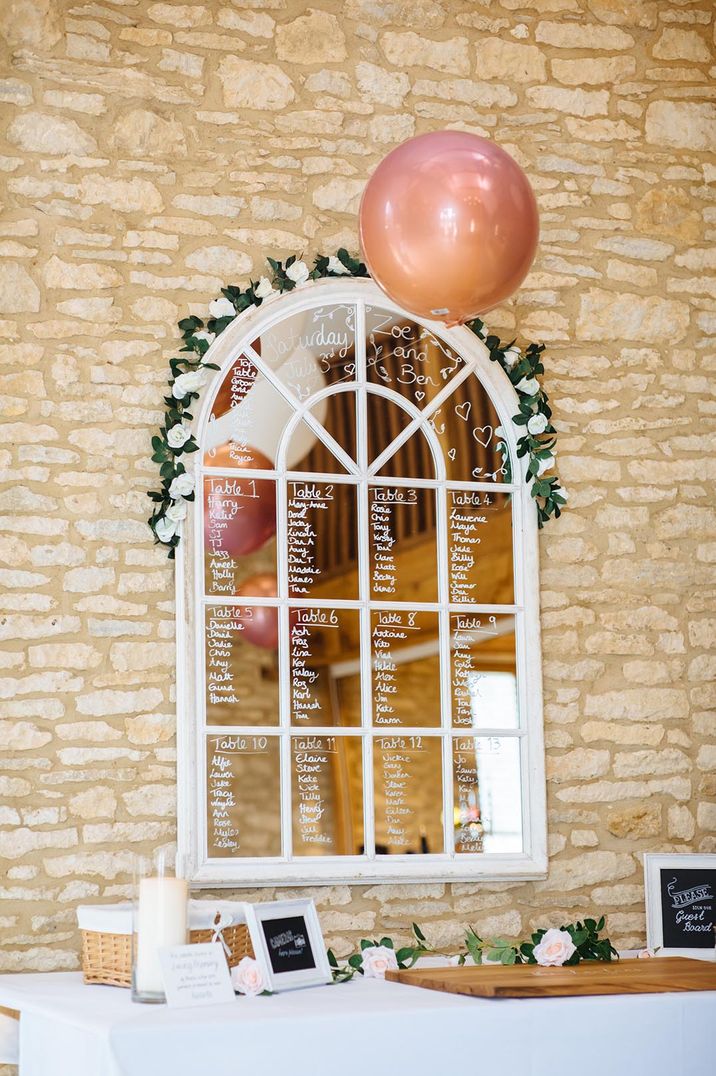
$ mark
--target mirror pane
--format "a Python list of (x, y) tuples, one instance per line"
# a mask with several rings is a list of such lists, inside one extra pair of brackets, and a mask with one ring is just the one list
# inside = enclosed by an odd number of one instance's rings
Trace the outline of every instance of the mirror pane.
[(315, 393), (325, 386), (355, 381), (355, 306), (351, 304), (326, 304), (291, 314), (264, 331), (251, 343), (254, 349), (302, 405)]
[(279, 698), (277, 648), (278, 644), (278, 617), (275, 608), (228, 605), (212, 605), (205, 609), (205, 675), (206, 721), (208, 725), (259, 726), (277, 725), (279, 720)]
[(206, 430), (204, 460), (205, 467), (271, 470), (274, 466), (280, 438), (284, 428), (293, 413), (293, 408), (248, 357), (240, 356), (224, 376), (214, 401)]
[(227, 734), (206, 737), (207, 821), (208, 856), (213, 857), (244, 857), (279, 856), (281, 851), (279, 757), (279, 740), (277, 736)]
[(480, 737), (459, 735), (453, 742), (454, 824), (455, 851), (459, 853), (517, 853), (523, 850), (520, 766), (520, 740), (515, 737)]
[(451, 603), (514, 604), (514, 588), (512, 518), (511, 494), (447, 489), (449, 585), (449, 599)]
[(202, 506), (204, 537), (204, 584), (206, 594), (210, 596), (256, 595), (255, 584), (268, 575), (276, 579), (276, 482), (271, 479), (263, 479), (237, 475), (233, 477), (204, 477)]
[(366, 373), (368, 382), (389, 388), (408, 399), (420, 408), (424, 408), (466, 363), (458, 354), (426, 328), (404, 315), (395, 314), (368, 303), (365, 310), (366, 330)]
[(448, 480), (464, 482), (501, 482), (510, 480), (504, 456), (499, 447), (504, 441), (497, 431), (500, 426), (499, 417), (486, 391), (476, 376), (469, 375), (455, 387), (454, 392), (430, 416), (429, 421), (440, 442)]
[(352, 484), (317, 481), (287, 481), (287, 544), (288, 590), (289, 598), (337, 598), (350, 600), (358, 598), (356, 487)]
[(433, 602), (437, 600), (437, 555), (435, 529), (436, 505), (436, 490), (422, 487), (392, 486), (385, 484), (368, 487), (371, 598), (376, 601)]
[(515, 620), (512, 615), (475, 614), (461, 613), (450, 616), (451, 639), (452, 722), (454, 726), (490, 729), (513, 729), (519, 726), (516, 668)]
[(386, 610), (371, 613), (373, 722), (375, 726), (438, 727), (441, 721), (438, 613)]
[(360, 691), (354, 705), (342, 705), (339, 683), (352, 675), (359, 683), (360, 629), (358, 610), (314, 608), (297, 608), (290, 611), (291, 635), (290, 657), (291, 695), (291, 723), (299, 727), (361, 726)]
[(362, 742), (360, 737), (347, 736), (306, 736), (292, 737), (291, 774), (293, 805), (293, 852), (294, 856), (341, 855), (356, 855), (362, 853), (364, 842), (362, 773)]
[(377, 855), (398, 854), (442, 853), (444, 849), (442, 789), (442, 742), (439, 736), (407, 736), (393, 735), (375, 737), (374, 749), (375, 846)]

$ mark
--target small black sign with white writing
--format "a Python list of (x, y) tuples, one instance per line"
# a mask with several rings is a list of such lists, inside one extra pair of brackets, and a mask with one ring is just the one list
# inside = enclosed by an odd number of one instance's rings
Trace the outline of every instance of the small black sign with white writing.
[(663, 937), (663, 948), (690, 948), (713, 949), (715, 944), (714, 929), (716, 922), (716, 869), (684, 869), (680, 868), (661, 868), (659, 872)]
[(272, 971), (277, 974), (288, 972), (310, 970), (317, 966), (310, 942), (307, 923), (302, 915), (280, 918), (263, 920), (261, 924), (268, 950)]

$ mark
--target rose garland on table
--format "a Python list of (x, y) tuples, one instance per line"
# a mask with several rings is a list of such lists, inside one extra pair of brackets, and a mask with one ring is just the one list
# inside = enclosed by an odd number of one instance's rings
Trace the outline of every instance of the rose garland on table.
[[(619, 955), (608, 938), (599, 936), (606, 922), (603, 915), (598, 921), (590, 918), (558, 928), (541, 928), (532, 934), (529, 941), (513, 944), (501, 938), (483, 940), (473, 928), (468, 928), (465, 935), (465, 947), (457, 956), (457, 965), (464, 965), (470, 957), (478, 966), (486, 961), (504, 964), (539, 964), (543, 966), (575, 965), (585, 960), (609, 962)], [(378, 941), (362, 939), (359, 951), (340, 964), (332, 950), (328, 949), (328, 958), (335, 982), (346, 982), (358, 974), (366, 977), (383, 978), (387, 970), (407, 969), (413, 966), (421, 956), (432, 953), (438, 955), (416, 923), (411, 926), (413, 938), (412, 944), (396, 949), (392, 939), (386, 936)]]
[[(157, 542), (167, 546), (169, 558), (173, 559), (180, 539), (180, 527), (187, 514), (187, 503), (195, 499), (194, 475), (185, 466), (185, 458), (199, 450), (199, 444), (184, 422), (192, 420), (191, 407), (198, 398), (210, 371), (220, 368), (203, 358), (214, 339), (224, 331), (236, 316), (251, 306), (258, 306), (275, 293), (289, 291), (311, 280), (344, 276), (365, 277), (369, 275), (365, 265), (342, 248), (333, 256), (317, 255), (312, 269), (294, 255), (283, 262), (267, 258), (272, 277), (265, 276), (243, 288), (233, 285), (222, 289), (222, 296), (209, 304), (209, 316), (206, 321), (192, 314), (178, 323), (184, 342), (180, 356), (170, 359), (169, 393), (164, 399), (166, 410), (164, 423), (152, 440), (152, 460), (160, 466), (161, 488), (147, 493), (155, 507), (148, 521)], [(536, 500), (540, 528), (553, 516), (558, 518), (568, 497), (556, 474), (548, 475), (555, 465), (555, 431), (547, 395), (537, 379), (545, 373), (541, 358), (545, 345), (530, 343), (524, 352), (512, 342), (503, 345), (497, 336), (489, 333), (483, 321), (477, 317), (466, 325), (489, 349), (490, 359), (498, 363), (509, 378), (519, 397), (519, 413), (513, 417), (514, 425), (526, 428), (517, 443), (517, 457), (529, 456), (527, 478), (531, 485), (531, 495)], [(506, 443), (500, 442), (499, 447), (508, 464)]]

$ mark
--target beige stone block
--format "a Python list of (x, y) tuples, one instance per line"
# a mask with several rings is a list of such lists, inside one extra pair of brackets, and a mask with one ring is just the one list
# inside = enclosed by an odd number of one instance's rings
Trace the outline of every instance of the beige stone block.
[(632, 856), (626, 853), (618, 853), (608, 850), (597, 850), (583, 853), (570, 859), (558, 859), (550, 864), (548, 880), (535, 883), (535, 889), (540, 892), (545, 891), (569, 891), (609, 881), (615, 881), (629, 876), (635, 873), (636, 865)]
[(29, 722), (20, 721), (16, 722), (3, 720), (0, 724), (0, 748), (12, 751), (34, 750), (47, 744), (52, 740), (52, 733)]
[(683, 29), (675, 27), (665, 27), (652, 50), (652, 55), (658, 59), (669, 60), (685, 59), (698, 63), (708, 63), (712, 61), (712, 53), (705, 39), (696, 31)]
[(123, 793), (122, 798), (128, 812), (132, 817), (142, 815), (148, 816), (157, 815), (162, 817), (173, 816), (176, 812), (176, 788), (172, 785), (148, 784)]
[(667, 777), (641, 781), (599, 781), (558, 790), (556, 794), (558, 800), (567, 803), (610, 803), (621, 800), (637, 799), (654, 795), (669, 795), (680, 801), (688, 801), (692, 794), (692, 784), (686, 777)]
[(98, 742), (106, 742), (122, 739), (122, 733), (104, 721), (93, 721), (87, 722), (73, 721), (68, 723), (60, 723), (55, 726), (55, 733), (59, 739), (67, 741)]
[(561, 783), (578, 779), (585, 780), (606, 774), (609, 770), (610, 764), (610, 754), (608, 750), (601, 750), (586, 748), (577, 748), (563, 755), (550, 755), (547, 759), (547, 779), (552, 782)]
[(579, 730), (582, 739), (587, 743), (606, 741), (613, 743), (636, 745), (657, 745), (664, 737), (664, 726), (652, 723), (642, 725), (634, 724), (625, 725), (617, 722), (597, 721), (590, 720), (583, 723)]
[(0, 264), (0, 313), (11, 314), (27, 312), (34, 313), (40, 310), (40, 293), (36, 284), (26, 269), (17, 263), (10, 263)]
[(312, 199), (314, 205), (321, 210), (345, 213), (353, 213), (357, 210), (365, 183), (362, 179), (350, 179), (336, 178), (319, 187), (314, 191)]
[(687, 304), (673, 300), (664, 299), (659, 296), (641, 296), (636, 294), (608, 292), (598, 288), (591, 288), (581, 295), (577, 327), (578, 338), (586, 340), (602, 340), (607, 333), (612, 338), (643, 341), (648, 340), (658, 341), (668, 335), (672, 341), (682, 339), (689, 327), (689, 309)]
[(71, 813), (83, 819), (96, 818), (111, 818), (115, 815), (117, 804), (116, 796), (113, 790), (106, 786), (99, 785), (82, 791), (70, 797), (68, 806)]
[(498, 78), (509, 83), (518, 82), (542, 82), (546, 80), (546, 59), (543, 51), (533, 45), (525, 44), (496, 37), (488, 37), (476, 44), (476, 71), (478, 79), (489, 79)]
[(559, 82), (573, 86), (606, 84), (610, 86), (628, 77), (633, 76), (636, 70), (636, 60), (631, 56), (600, 57), (582, 56), (577, 59), (566, 59), (556, 58), (551, 60), (551, 68), (554, 78)]
[(129, 672), (135, 672), (172, 667), (175, 661), (176, 651), (174, 644), (170, 643), (130, 642), (118, 642), (111, 645), (110, 652), (110, 660), (114, 668), (120, 673)]
[(358, 89), (365, 100), (388, 105), (394, 107), (401, 104), (410, 89), (410, 80), (404, 72), (386, 70), (381, 66), (365, 61), (360, 61), (356, 66), (356, 78)]
[(223, 245), (199, 247), (193, 250), (185, 259), (185, 263), (188, 267), (222, 276), (228, 284), (235, 278), (240, 281), (249, 274), (253, 266), (253, 262), (250, 256), (235, 248)]
[(241, 59), (234, 56), (226, 56), (220, 61), (218, 72), (222, 86), (224, 103), (227, 108), (248, 108), (275, 111), (283, 109), (294, 100), (295, 94), (291, 80), (287, 74), (277, 65)]
[(574, 847), (595, 847), (600, 843), (596, 832), (592, 830), (575, 829), (571, 835), (571, 842)]
[(669, 807), (667, 817), (668, 835), (670, 839), (680, 839), (688, 841), (692, 841), (695, 831), (695, 821), (692, 813), (687, 806), (674, 804)]
[(662, 809), (660, 804), (640, 804), (634, 806), (626, 807), (610, 813), (607, 822), (608, 831), (619, 839), (637, 840), (642, 838), (658, 836), (661, 832), (662, 822)]
[(712, 831), (716, 831), (716, 802), (703, 802), (698, 805), (697, 812), (697, 823), (699, 828)]
[(709, 152), (716, 143), (716, 113), (711, 104), (696, 102), (658, 100), (650, 103), (646, 113), (646, 141), (663, 146)]
[(101, 690), (78, 696), (76, 702), (78, 713), (94, 716), (105, 716), (114, 714), (135, 713), (157, 706), (163, 699), (162, 691), (151, 686), (134, 691)]
[(25, 112), (16, 116), (7, 130), (7, 140), (25, 152), (49, 154), (73, 154), (82, 155), (94, 153), (98, 147), (95, 139), (81, 128), (76, 121), (49, 114), (37, 112)]
[(636, 42), (631, 35), (616, 27), (581, 22), (560, 22), (542, 21), (536, 26), (535, 37), (538, 42), (548, 44), (558, 48), (573, 49), (583, 49), (587, 47), (591, 50), (619, 51), (632, 48)]
[(95, 289), (103, 289), (116, 287), (122, 282), (119, 274), (113, 267), (99, 263), (73, 263), (61, 260), (57, 255), (52, 255), (45, 264), (43, 274), (45, 284), (48, 288), (59, 289), (91, 291)]
[(59, 6), (55, 0), (7, 0), (0, 9), (0, 34), (11, 48), (20, 47), (41, 50), (49, 50), (59, 41), (62, 33)]
[(146, 13), (151, 20), (162, 24), (168, 24), (175, 28), (192, 28), (211, 24), (212, 18), (210, 11), (206, 7), (198, 5), (189, 5), (162, 3), (155, 3), (148, 7)]
[(107, 205), (120, 212), (132, 213), (136, 212), (155, 213), (163, 210), (163, 199), (157, 187), (149, 180), (135, 177), (129, 180), (118, 179), (97, 175), (85, 175), (81, 181), (80, 190), (83, 203), (89, 205)]
[(125, 729), (130, 743), (141, 745), (146, 745), (165, 742), (169, 740), (174, 736), (176, 725), (176, 719), (174, 714), (163, 714), (152, 713), (138, 715), (132, 718), (125, 718)]
[(699, 769), (706, 771), (716, 771), (716, 744), (707, 744), (700, 747), (697, 755), (696, 762)]
[(113, 144), (124, 153), (140, 158), (170, 156), (186, 157), (187, 151), (184, 129), (179, 120), (163, 117), (159, 113), (145, 109), (132, 109), (118, 117), (113, 132)]
[(544, 109), (554, 109), (558, 111), (584, 117), (606, 114), (608, 105), (609, 95), (606, 90), (590, 91), (579, 89), (568, 89), (551, 86), (530, 87), (526, 92), (528, 100), (534, 107)]
[(33, 852), (53, 848), (66, 849), (78, 845), (78, 834), (75, 828), (35, 831), (25, 827), (19, 827), (10, 831), (0, 831), (0, 856), (9, 859), (21, 858)]
[(306, 14), (299, 17), (288, 23), (282, 23), (277, 26), (275, 33), (276, 54), (280, 60), (294, 64), (312, 64), (342, 62), (347, 56), (345, 37), (340, 21), (336, 16), (326, 11), (308, 8)]
[(409, 66), (426, 67), (453, 75), (466, 76), (470, 73), (469, 43), (467, 38), (461, 37), (438, 40), (429, 39), (420, 34), (413, 32), (399, 33), (391, 31), (382, 34), (379, 40), (380, 46), (389, 63), (399, 69)]

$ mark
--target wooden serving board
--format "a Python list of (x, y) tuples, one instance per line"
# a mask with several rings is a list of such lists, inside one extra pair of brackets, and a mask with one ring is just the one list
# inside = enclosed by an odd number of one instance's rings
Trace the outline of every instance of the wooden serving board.
[(536, 965), (493, 965), (415, 969), (388, 972), (386, 978), (392, 981), (439, 991), (479, 997), (506, 998), (655, 993), (716, 990), (716, 962), (678, 957), (634, 959), (610, 962), (589, 962), (570, 967), (543, 967)]

